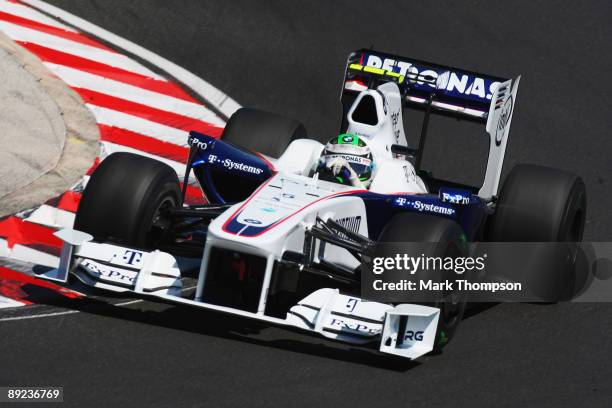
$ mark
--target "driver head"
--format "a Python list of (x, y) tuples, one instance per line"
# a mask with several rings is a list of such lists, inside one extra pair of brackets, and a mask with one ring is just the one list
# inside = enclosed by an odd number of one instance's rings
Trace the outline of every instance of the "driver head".
[[(362, 138), (353, 134), (345, 133), (331, 139), (326, 145), (322, 153), (320, 161), (325, 165), (335, 159), (340, 158), (346, 160), (358, 177), (361, 182), (368, 188), (371, 182), (374, 165), (372, 154), (370, 149)], [(334, 177), (336, 181), (342, 184), (350, 184), (350, 180), (347, 180), (345, 176), (339, 174)]]

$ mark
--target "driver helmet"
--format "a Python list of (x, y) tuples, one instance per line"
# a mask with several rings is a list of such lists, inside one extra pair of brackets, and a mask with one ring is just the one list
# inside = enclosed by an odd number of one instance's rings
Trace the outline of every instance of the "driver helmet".
[[(341, 158), (345, 159), (357, 175), (360, 181), (367, 186), (370, 184), (374, 167), (373, 157), (370, 149), (362, 138), (356, 135), (348, 133), (345, 133), (331, 139), (326, 145), (322, 153), (320, 161), (322, 168), (326, 166), (328, 162), (337, 158)], [(350, 181), (342, 173), (334, 176), (336, 182), (349, 185)]]

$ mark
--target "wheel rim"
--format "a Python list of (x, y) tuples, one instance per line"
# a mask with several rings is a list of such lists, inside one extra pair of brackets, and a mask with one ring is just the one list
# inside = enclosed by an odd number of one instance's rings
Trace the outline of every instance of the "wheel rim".
[[(461, 314), (462, 303), (461, 294), (456, 291), (445, 291), (443, 294), (443, 298), (440, 305), (441, 309), (441, 317), (447, 327), (454, 325)], [(461, 255), (461, 251), (454, 243), (449, 243), (444, 256), (448, 256), (453, 257)]]
[(146, 241), (148, 245), (153, 245), (162, 241), (166, 236), (170, 226), (170, 221), (163, 214), (169, 209), (176, 206), (176, 201), (173, 197), (169, 196), (161, 200), (154, 213), (149, 227), (146, 232)]

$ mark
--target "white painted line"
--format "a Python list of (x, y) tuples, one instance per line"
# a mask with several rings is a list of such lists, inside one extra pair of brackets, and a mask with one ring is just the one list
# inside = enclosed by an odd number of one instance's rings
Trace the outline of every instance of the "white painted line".
[[(81, 312), (77, 310), (68, 310), (68, 311), (48, 313), (36, 315), (32, 315), (20, 316), (14, 317), (0, 318), (0, 322), (14, 321), (23, 320), (60, 316), (74, 314)], [(111, 306), (124, 306), (145, 301), (141, 299), (136, 299), (138, 300), (134, 300), (113, 305), (114, 304), (108, 304)]]
[(26, 221), (58, 229), (72, 228), (74, 223), (75, 215), (74, 213), (51, 206), (43, 204), (32, 212), (26, 219)]
[(32, 315), (20, 316), (14, 317), (0, 318), (0, 322), (14, 321), (21, 320), (25, 320), (38, 318), (51, 317), (79, 313), (79, 311), (75, 310), (71, 310), (69, 311), (59, 312), (42, 314), (38, 315)]
[(16, 41), (28, 42), (94, 61), (160, 80), (166, 80), (133, 60), (124, 55), (118, 53), (87, 45), (56, 36), (0, 20), (0, 29), (12, 39)]
[[(91, 176), (86, 174), (87, 175), (84, 175), (81, 181), (82, 185), (82, 190), (84, 190), (87, 185), (87, 184), (89, 181)], [(101, 160), (101, 155), (99, 155), (98, 156)], [(74, 191), (76, 190), (72, 189), (70, 190)]]
[(0, 257), (9, 257), (10, 251), (8, 247), (8, 244), (6, 240), (2, 238), (0, 238)]
[(12, 249), (9, 249), (8, 257), (18, 260), (22, 261), (55, 268), (59, 267), (59, 257), (57, 256), (51, 255), (41, 251), (36, 250), (24, 245), (19, 244), (15, 244)]
[[(14, 321), (31, 319), (60, 316), (78, 313), (80, 312), (77, 310), (68, 310), (68, 311), (49, 313), (37, 315), (20, 316), (16, 317), (0, 318), (0, 322), (10, 321)], [(125, 306), (145, 301), (145, 299), (137, 299), (115, 304), (109, 303), (108, 306)], [(182, 292), (196, 288), (193, 286), (190, 287), (184, 288), (181, 290)]]
[(0, 295), (0, 309), (7, 308), (11, 308), (24, 306), (26, 304)]
[(131, 131), (163, 141), (183, 146), (187, 145), (188, 132), (186, 131), (167, 126), (138, 117), (114, 110), (105, 108), (90, 104), (85, 104), (94, 115), (97, 123), (105, 125), (112, 126)]
[(228, 117), (241, 107), (238, 103), (210, 84), (187, 70), (148, 50), (136, 44), (114, 34), (102, 28), (61, 9), (39, 0), (22, 0), (23, 2), (58, 18), (72, 25), (105, 41), (129, 52), (156, 66), (165, 71), (199, 95), (203, 100), (207, 101), (224, 115)]
[(69, 85), (73, 87), (83, 88), (144, 105), (161, 110), (200, 120), (204, 121), (211, 124), (222, 127), (225, 123), (211, 111), (202, 105), (155, 92), (75, 69), (66, 66), (49, 63), (44, 63), (47, 67)]
[(16, 244), (10, 249), (6, 240), (0, 237), (0, 257), (11, 258), (16, 260), (56, 268), (59, 264), (59, 257), (45, 253), (46, 252), (39, 251), (20, 244)]
[(45, 253), (46, 252), (39, 251), (20, 244), (16, 244), (11, 248), (8, 247), (8, 243), (4, 238), (0, 238), (0, 257), (11, 258), (20, 261), (30, 263), (37, 264), (54, 268), (59, 266), (59, 257)]
[(0, 1), (0, 11), (16, 16), (34, 21), (71, 32), (77, 32), (72, 28), (63, 24), (54, 19), (48, 17), (30, 7), (7, 1)]

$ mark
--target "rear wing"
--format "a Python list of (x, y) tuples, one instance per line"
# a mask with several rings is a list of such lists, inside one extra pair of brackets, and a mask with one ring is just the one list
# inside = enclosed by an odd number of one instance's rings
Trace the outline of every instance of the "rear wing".
[(484, 183), (477, 194), (483, 198), (488, 199), (497, 194), (498, 187), (520, 76), (514, 80), (394, 55), (372, 50), (363, 49), (351, 53), (348, 58), (344, 78), (341, 99), (345, 105), (352, 100), (358, 92), (369, 89), (374, 89), (386, 82), (394, 82), (398, 85), (406, 106), (424, 110), (428, 113), (448, 115), (485, 124), (490, 137), (489, 157)]

